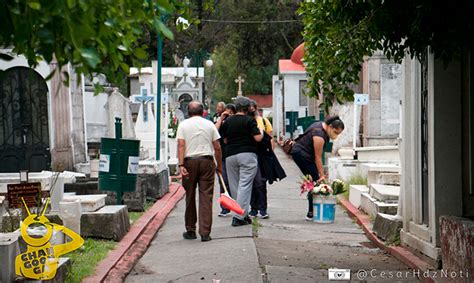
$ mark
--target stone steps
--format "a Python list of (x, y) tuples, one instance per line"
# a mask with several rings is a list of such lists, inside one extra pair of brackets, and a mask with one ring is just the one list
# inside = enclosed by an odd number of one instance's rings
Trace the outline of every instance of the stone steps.
[(378, 184), (374, 184), (370, 185), (370, 196), (381, 202), (392, 203), (398, 203), (400, 188), (399, 186), (384, 185)]
[(365, 185), (350, 185), (349, 194), (349, 200), (354, 207), (359, 208), (361, 204), (361, 196), (363, 193), (367, 193), (369, 192), (369, 188)]
[(396, 215), (397, 213), (398, 204), (396, 203), (387, 203), (381, 202), (374, 198), (368, 193), (363, 193), (361, 196), (361, 204), (360, 209), (367, 213), (370, 216), (374, 219), (378, 213), (383, 213), (387, 214)]

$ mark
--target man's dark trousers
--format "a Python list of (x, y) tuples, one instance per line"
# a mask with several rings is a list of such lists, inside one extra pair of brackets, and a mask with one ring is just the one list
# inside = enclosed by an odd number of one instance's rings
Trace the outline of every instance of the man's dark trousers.
[(196, 187), (198, 187), (199, 193), (199, 235), (209, 235), (211, 231), (212, 221), (212, 205), (214, 184), (216, 168), (213, 158), (200, 158), (198, 159), (185, 159), (184, 165), (189, 173), (188, 177), (183, 178), (182, 183), (186, 191), (185, 227), (187, 231), (196, 231), (197, 214), (196, 211)]

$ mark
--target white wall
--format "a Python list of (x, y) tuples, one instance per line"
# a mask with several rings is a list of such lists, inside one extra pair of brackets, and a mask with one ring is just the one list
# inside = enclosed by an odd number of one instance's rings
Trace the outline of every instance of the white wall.
[(302, 80), (307, 80), (306, 72), (301, 74), (284, 74), (282, 75), (284, 83), (284, 102), (285, 112), (290, 111), (298, 111), (298, 118), (307, 116), (306, 115), (307, 106), (299, 106), (299, 82)]
[(356, 122), (354, 126), (354, 106), (353, 102), (348, 102), (342, 105), (334, 104), (330, 111), (330, 115), (338, 115), (343, 122), (345, 127), (344, 131), (339, 135), (337, 139), (333, 141), (333, 153), (337, 153), (338, 150), (343, 147), (352, 147), (354, 131), (355, 126), (356, 140), (356, 146), (360, 146), (359, 131), (360, 120), (361, 106), (357, 106), (356, 113)]

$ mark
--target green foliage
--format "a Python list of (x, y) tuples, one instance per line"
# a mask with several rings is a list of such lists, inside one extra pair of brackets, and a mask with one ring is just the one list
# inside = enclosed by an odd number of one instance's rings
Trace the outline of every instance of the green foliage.
[(343, 193), (347, 190), (345, 189), (346, 185), (343, 181), (339, 180), (335, 179), (337, 180), (334, 180), (331, 186), (331, 187), (333, 190), (333, 195), (338, 195)]
[(346, 199), (349, 197), (349, 193), (350, 185), (368, 185), (367, 178), (359, 174), (354, 174), (347, 180), (345, 180), (344, 185), (344, 191), (343, 195)]
[(330, 1), (303, 1), (298, 13), (303, 16), (305, 47), (305, 61), (310, 78), (310, 96), (317, 96), (319, 92), (324, 94), (324, 100), (323, 105), (326, 110), (335, 102), (339, 103), (353, 99), (353, 92), (349, 87), (359, 81), (359, 73), (364, 56), (370, 56), (375, 50), (383, 50), (384, 54), (395, 61), (400, 63), (406, 53), (419, 58), (425, 53), (428, 45), (436, 57), (441, 59), (446, 63), (456, 58), (467, 48), (472, 48), (474, 44), (473, 32), (474, 26), (474, 21), (471, 16), (474, 11), (474, 2), (465, 0), (447, 3), (428, 0), (370, 0), (360, 1), (334, 0)]
[[(211, 69), (206, 69), (206, 92), (212, 96), (214, 102), (222, 100), (230, 103), (230, 97), (237, 95), (237, 84), (233, 81), (241, 74), (245, 80), (243, 87), (244, 94), (267, 94), (271, 92), (272, 75), (277, 74), (277, 62), (279, 58), (289, 58), (294, 50), (303, 40), (301, 33), (303, 29), (300, 19), (295, 13), (299, 6), (298, 1), (275, 1), (255, 0), (228, 1), (211, 1), (213, 10), (204, 10), (207, 6), (203, 4), (203, 9), (199, 9), (199, 1), (194, 1), (191, 7), (193, 18), (201, 18), (201, 25), (193, 24), (187, 29), (175, 34), (175, 41), (166, 41), (163, 51), (163, 61), (165, 66), (178, 66), (185, 55), (191, 59), (191, 65), (196, 67), (196, 63), (190, 55), (197, 50), (206, 50), (211, 56), (214, 64)], [(149, 52), (149, 58), (155, 58), (156, 52), (152, 36)], [(283, 20), (295, 20), (285, 23), (265, 23), (265, 21)], [(175, 30), (174, 22), (169, 21), (170, 29)], [(254, 21), (253, 23), (233, 22), (227, 21)]]
[[(93, 73), (103, 73), (109, 81), (118, 85), (123, 78), (123, 73), (129, 74), (129, 66), (139, 66), (148, 59), (145, 45), (140, 43), (145, 31), (150, 30), (156, 32), (169, 39), (173, 39), (173, 34), (163, 22), (162, 18), (163, 14), (186, 13), (186, 1), (162, 0), (157, 1), (135, 0), (117, 0), (95, 1), (74, 0), (62, 1), (38, 0), (19, 0), (15, 1), (0, 1), (0, 46), (13, 48), (13, 53), (24, 55), (27, 59), (30, 66), (35, 67), (42, 59), (49, 63), (57, 61), (59, 67), (71, 63), (78, 75), (83, 74), (92, 76)], [(3, 60), (8, 57), (2, 54)]]

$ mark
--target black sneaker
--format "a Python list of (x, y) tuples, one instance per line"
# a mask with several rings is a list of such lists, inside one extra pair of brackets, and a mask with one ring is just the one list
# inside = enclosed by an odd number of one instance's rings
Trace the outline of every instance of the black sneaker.
[(263, 219), (267, 219), (269, 218), (269, 214), (267, 213), (266, 209), (261, 209), (260, 212), (260, 217)]
[(230, 211), (230, 210), (223, 208), (219, 214), (217, 215), (220, 217), (227, 217), (229, 215)]
[(305, 219), (307, 220), (305, 221), (313, 221), (313, 212), (308, 212)]
[(201, 237), (201, 241), (204, 242), (210, 241), (213, 239), (209, 236), (211, 235), (202, 235)]
[(253, 209), (249, 212), (249, 216), (252, 217), (256, 217), (258, 213), (258, 210), (254, 209)]
[(248, 216), (247, 215), (244, 219), (245, 222), (246, 220), (247, 224), (252, 224), (252, 218), (251, 218)]
[(188, 240), (192, 240), (197, 238), (195, 231), (188, 231), (183, 233), (183, 238)]
[(231, 225), (235, 227), (240, 226), (246, 225), (250, 224), (251, 222), (251, 220), (249, 217), (250, 223), (247, 221), (249, 220), (244, 219), (242, 220), (235, 217), (233, 217), (232, 222), (232, 224)]

